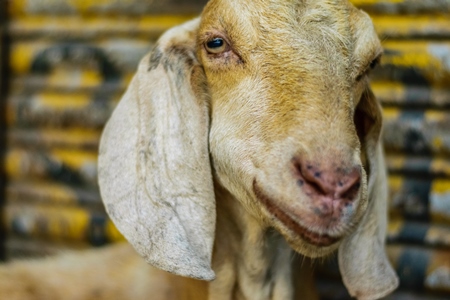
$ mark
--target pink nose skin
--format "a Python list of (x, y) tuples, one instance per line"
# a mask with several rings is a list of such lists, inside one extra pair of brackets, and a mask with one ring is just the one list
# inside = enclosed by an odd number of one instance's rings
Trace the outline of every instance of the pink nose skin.
[(360, 167), (354, 167), (350, 169), (338, 168), (320, 168), (315, 166), (315, 164), (307, 163), (297, 163), (296, 166), (299, 176), (298, 183), (304, 190), (307, 195), (312, 196), (324, 196), (332, 200), (342, 200), (342, 202), (346, 202), (354, 200), (360, 188), (361, 176), (361, 171)]

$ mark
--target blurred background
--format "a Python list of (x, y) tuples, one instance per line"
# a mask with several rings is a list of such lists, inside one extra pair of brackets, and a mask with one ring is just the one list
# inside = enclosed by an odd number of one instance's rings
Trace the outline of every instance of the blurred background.
[[(95, 247), (124, 240), (105, 214), (100, 199), (96, 178), (97, 147), (102, 128), (129, 82), (140, 58), (151, 49), (158, 36), (167, 29), (192, 18), (200, 12), (207, 0), (0, 0), (0, 151), (2, 155), (0, 166), (1, 258), (8, 259), (45, 256), (67, 249)], [(389, 256), (401, 279), (401, 289), (388, 299), (450, 299), (450, 0), (351, 0), (355, 4), (370, 13), (385, 49), (381, 67), (373, 72), (372, 85), (375, 93), (384, 106), (385, 125), (384, 140), (390, 174), (389, 180), (390, 188), (388, 243)], [(318, 268), (317, 284), (324, 299), (349, 299), (340, 281), (336, 262), (331, 261)]]

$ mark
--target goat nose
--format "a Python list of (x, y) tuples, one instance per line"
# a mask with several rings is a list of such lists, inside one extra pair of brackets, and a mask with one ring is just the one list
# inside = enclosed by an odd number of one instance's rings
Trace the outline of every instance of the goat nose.
[(299, 183), (310, 193), (321, 194), (335, 199), (339, 199), (343, 198), (353, 200), (357, 194), (359, 190), (361, 179), (361, 171), (360, 167), (351, 168), (350, 171), (345, 171), (345, 168), (321, 169), (311, 164), (306, 163), (304, 164), (297, 165), (297, 168), (302, 178), (301, 178)]

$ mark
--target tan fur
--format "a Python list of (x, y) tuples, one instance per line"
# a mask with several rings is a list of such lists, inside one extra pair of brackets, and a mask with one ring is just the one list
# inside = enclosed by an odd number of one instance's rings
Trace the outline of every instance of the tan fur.
[[(99, 182), (106, 209), (114, 222), (136, 250), (150, 264), (174, 274), (196, 279), (175, 276), (146, 266), (124, 245), (80, 256), (69, 256), (47, 261), (12, 265), (0, 269), (0, 294), (5, 291), (11, 295), (19, 289), (27, 294), (16, 299), (50, 299), (54, 293), (65, 299), (88, 299), (97, 291), (108, 299), (247, 299), (257, 300), (312, 299), (317, 296), (307, 291), (310, 280), (293, 261), (294, 251), (312, 258), (326, 256), (338, 249), (341, 274), (350, 294), (361, 300), (379, 299), (397, 287), (397, 279), (384, 254), (384, 238), (386, 227), (386, 178), (379, 136), (381, 128), (381, 110), (369, 88), (366, 72), (370, 63), (383, 52), (369, 17), (343, 0), (305, 0), (301, 1), (261, 0), (210, 0), (200, 18), (175, 28), (163, 35), (154, 50), (141, 61), (137, 74), (107, 125), (102, 136), (99, 161)], [(360, 185), (345, 206), (333, 209), (339, 212), (334, 219), (322, 217), (322, 196), (298, 184), (300, 165), (311, 164), (318, 170), (338, 170), (344, 179), (357, 171)], [(215, 37), (222, 37), (230, 46), (220, 54), (209, 54), (205, 44)], [(332, 204), (339, 205), (345, 201), (334, 194)], [(85, 284), (84, 277), (90, 272), (97, 272)], [(78, 267), (73, 272), (65, 269), (65, 264)], [(60, 284), (50, 282), (56, 276), (62, 280)], [(18, 286), (12, 278), (25, 278)], [(5, 273), (12, 274), (5, 285)]]
[(182, 278), (154, 268), (144, 263), (129, 244), (123, 243), (105, 248), (80, 252), (67, 253), (54, 257), (32, 261), (19, 261), (10, 263), (0, 267), (0, 299), (21, 300), (37, 299), (42, 300), (59, 300), (63, 299), (72, 300), (121, 300), (128, 299), (136, 300), (159, 299), (163, 300), (176, 299), (184, 300), (193, 299), (207, 299), (200, 294), (206, 283), (191, 279)]

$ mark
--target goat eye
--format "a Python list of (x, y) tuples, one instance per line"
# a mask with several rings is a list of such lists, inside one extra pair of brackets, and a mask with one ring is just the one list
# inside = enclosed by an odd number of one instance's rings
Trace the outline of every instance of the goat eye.
[(380, 63), (381, 57), (382, 56), (378, 56), (378, 57), (371, 61), (371, 63), (367, 66), (365, 70), (357, 76), (356, 81), (360, 81), (363, 77), (369, 74), (369, 72), (376, 68)]
[(372, 70), (377, 67), (380, 63), (381, 58), (380, 56), (378, 57), (371, 62), (369, 66), (370, 70)]
[(223, 52), (227, 49), (228, 45), (222, 38), (215, 38), (211, 40), (207, 42), (206, 43), (206, 49), (209, 53), (214, 54), (218, 54)]

